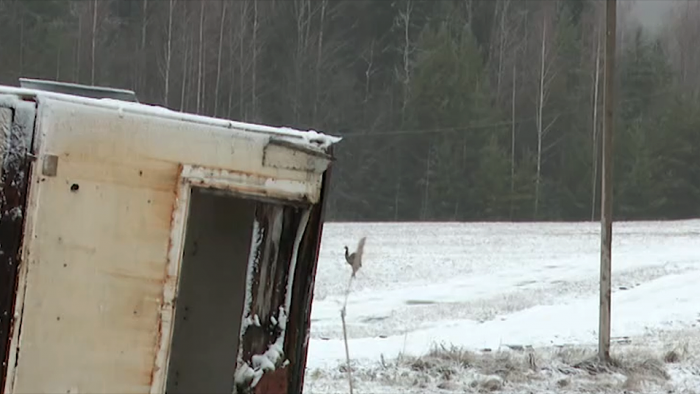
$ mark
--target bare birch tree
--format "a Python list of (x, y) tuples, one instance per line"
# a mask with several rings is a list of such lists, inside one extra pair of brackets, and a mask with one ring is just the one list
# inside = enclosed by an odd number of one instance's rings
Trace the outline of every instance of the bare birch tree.
[(75, 17), (77, 17), (78, 23), (78, 27), (76, 47), (74, 60), (75, 64), (75, 71), (73, 79), (76, 83), (80, 83), (80, 77), (82, 54), (82, 47), (83, 25), (83, 14), (82, 5), (77, 3), (71, 3), (71, 14)]
[(197, 80), (196, 103), (196, 113), (200, 114), (202, 110), (202, 102), (203, 80), (203, 68), (204, 66), (203, 61), (204, 43), (203, 39), (204, 21), (204, 13), (206, 1), (200, 1), (200, 9), (199, 32), (199, 51), (197, 65)]
[(247, 120), (247, 113), (245, 103), (245, 86), (243, 82), (247, 75), (246, 57), (244, 56), (245, 50), (245, 41), (247, 29), (248, 15), (249, 8), (248, 5), (248, 1), (244, 1), (239, 3), (241, 7), (239, 23), (239, 54), (238, 58), (239, 72), (239, 118), (242, 120)]
[(696, 101), (700, 101), (700, 73), (700, 55), (697, 49), (697, 44), (700, 38), (700, 2), (693, 0), (682, 0), (674, 2), (667, 29), (664, 33), (666, 48), (673, 69), (677, 72), (680, 88), (686, 95)]
[[(180, 111), (182, 112), (186, 110), (188, 99), (190, 96), (185, 93), (187, 93), (190, 80), (190, 66), (192, 59), (192, 54), (194, 50), (194, 46), (192, 42), (190, 29), (182, 28), (180, 31), (180, 40), (183, 48), (182, 63), (182, 79), (180, 87), (181, 88), (180, 97)], [(183, 7), (182, 26), (189, 26), (191, 15), (187, 3), (185, 3)]]
[(257, 103), (258, 105), (257, 78), (258, 57), (259, 47), (258, 39), (259, 19), (259, 13), (258, 0), (253, 0), (253, 15), (252, 38), (252, 68), (251, 81), (252, 85), (251, 90), (251, 96), (252, 118), (257, 121), (258, 117), (258, 110)]
[(92, 19), (92, 25), (91, 58), (91, 84), (95, 86), (95, 78), (96, 60), (95, 56), (97, 36), (97, 4), (98, 4), (97, 0), (93, 0)]
[(398, 19), (397, 21), (403, 32), (403, 41), (401, 45), (402, 57), (401, 70), (397, 72), (398, 79), (402, 85), (401, 121), (402, 125), (406, 122), (405, 114), (409, 99), (410, 93), (411, 71), (411, 58), (414, 48), (410, 35), (411, 19), (413, 8), (411, 0), (406, 0), (404, 9), (399, 11)]
[(316, 124), (318, 117), (318, 112), (320, 92), (321, 89), (320, 78), (322, 71), (321, 69), (323, 52), (323, 42), (325, 23), (326, 11), (328, 3), (328, 0), (321, 0), (321, 13), (318, 31), (318, 48), (315, 72), (316, 76), (315, 87), (315, 95), (312, 122)]
[(553, 66), (554, 62), (550, 58), (554, 52), (550, 42), (554, 42), (552, 32), (548, 32), (547, 27), (550, 21), (550, 13), (545, 10), (542, 14), (542, 27), (540, 61), (540, 71), (538, 83), (537, 116), (536, 115), (537, 131), (537, 146), (536, 169), (534, 207), (534, 217), (538, 219), (542, 177), (543, 142), (546, 135), (557, 119), (556, 115), (546, 126), (544, 123), (544, 109), (547, 104), (550, 90), (550, 86), (555, 76), (555, 72)]
[(310, 28), (312, 21), (311, 0), (294, 0), (293, 4), (294, 10), (294, 16), (296, 24), (296, 46), (292, 61), (293, 63), (294, 76), (291, 97), (292, 111), (294, 122), (299, 124), (301, 117), (303, 98), (302, 90), (305, 78), (305, 72), (308, 68), (306, 61), (309, 57), (309, 51), (310, 41), (309, 43)]
[(221, 3), (221, 17), (219, 29), (219, 41), (217, 61), (217, 70), (215, 86), (214, 103), (214, 116), (218, 116), (219, 94), (221, 79), (221, 63), (222, 57), (224, 29), (224, 25), (226, 13), (226, 6), (227, 2), (225, 1)]
[(599, 88), (600, 84), (600, 48), (601, 36), (599, 26), (596, 29), (595, 65), (593, 80), (593, 92), (592, 115), (592, 164), (593, 168), (592, 181), (591, 210), (591, 221), (595, 221), (596, 203), (597, 199), (598, 169), (599, 150), (598, 131)]
[[(501, 95), (502, 76), (504, 68), (504, 54), (507, 45), (508, 37), (506, 26), (507, 17), (509, 10), (510, 0), (502, 0), (498, 3), (503, 4), (500, 8), (500, 15), (498, 41), (499, 41), (498, 48), (498, 62), (497, 73), (496, 96), (496, 100), (499, 100)], [(496, 9), (499, 9), (497, 5)]]
[(165, 74), (164, 79), (164, 99), (163, 97), (164, 106), (167, 107), (168, 103), (170, 87), (170, 73), (171, 69), (172, 49), (172, 41), (173, 19), (173, 15), (174, 5), (175, 0), (169, 0), (168, 11), (168, 24), (167, 31), (166, 54)]
[(140, 54), (138, 63), (136, 61), (134, 84), (134, 90), (138, 91), (142, 89), (142, 82), (144, 79), (143, 75), (145, 71), (147, 62), (146, 60), (148, 52), (146, 48), (147, 42), (148, 14), (148, 0), (143, 0), (142, 13), (140, 43), (138, 49), (138, 53)]
[(512, 81), (511, 104), (511, 141), (510, 174), (510, 216), (512, 220), (514, 207), (513, 200), (515, 193), (515, 179), (516, 157), (516, 101), (517, 79), (517, 49), (514, 53), (514, 58), (512, 64)]

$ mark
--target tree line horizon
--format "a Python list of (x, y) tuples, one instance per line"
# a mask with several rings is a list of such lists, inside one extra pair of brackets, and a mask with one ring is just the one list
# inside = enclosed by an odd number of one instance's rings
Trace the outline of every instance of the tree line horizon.
[[(0, 83), (17, 86), (20, 76), (135, 90), (140, 101), (180, 111), (248, 122), (317, 130), (344, 137), (335, 150), (326, 220), (331, 221), (584, 221), (599, 220), (604, 53), (604, 0), (208, 0), (195, 2), (183, 0), (0, 0)], [(663, 18), (662, 29), (651, 31), (632, 20), (633, 0), (620, 0), (618, 7), (614, 157), (614, 220), (658, 220), (700, 218), (700, 54), (695, 48), (700, 36), (700, 1), (678, 0)]]

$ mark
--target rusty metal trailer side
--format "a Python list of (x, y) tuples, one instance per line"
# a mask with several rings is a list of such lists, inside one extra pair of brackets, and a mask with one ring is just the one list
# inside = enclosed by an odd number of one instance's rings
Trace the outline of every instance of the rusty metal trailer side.
[(33, 136), (34, 115), (35, 111), (33, 102), (25, 102), (0, 96), (0, 160), (2, 164), (0, 172), (0, 355), (2, 362), (0, 381), (0, 393), (4, 390), (6, 373), (8, 368), (10, 342), (12, 335), (12, 325), (14, 316), (15, 299), (23, 236), (24, 221), (31, 164), (31, 147)]
[[(60, 391), (163, 393), (171, 377), (169, 372), (186, 233), (190, 193), (195, 189), (208, 189), (253, 202), (255, 223), (233, 221), (239, 226), (251, 225), (257, 238), (251, 242), (243, 312), (239, 325), (237, 370), (230, 372), (238, 393), (302, 393), (304, 380), (314, 285), (333, 155), (332, 144), (313, 146), (324, 135), (256, 126), (173, 113), (163, 109), (111, 101), (92, 100), (7, 89), (9, 94), (0, 88), (0, 125), (3, 146), (2, 191), (0, 226), (0, 335), (3, 364), (0, 393)], [(180, 363), (173, 370), (187, 371), (188, 365)], [(27, 260), (18, 268), (20, 257)]]

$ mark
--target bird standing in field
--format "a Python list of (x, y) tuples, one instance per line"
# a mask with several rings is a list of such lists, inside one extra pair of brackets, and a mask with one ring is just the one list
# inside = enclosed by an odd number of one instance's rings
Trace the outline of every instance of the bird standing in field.
[(365, 241), (367, 237), (362, 237), (358, 243), (356, 251), (350, 254), (347, 246), (345, 246), (345, 258), (347, 263), (351, 266), (353, 271), (352, 276), (354, 277), (356, 273), (362, 266), (362, 258)]

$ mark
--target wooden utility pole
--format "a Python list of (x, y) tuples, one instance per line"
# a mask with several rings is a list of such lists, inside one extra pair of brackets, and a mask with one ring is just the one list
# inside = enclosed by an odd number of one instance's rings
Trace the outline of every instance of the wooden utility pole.
[(611, 256), (612, 234), (613, 187), (612, 183), (613, 165), (612, 155), (613, 149), (614, 109), (614, 82), (616, 39), (616, 0), (606, 0), (606, 27), (604, 89), (604, 127), (601, 187), (601, 233), (600, 290), (599, 329), (599, 345), (598, 354), (600, 362), (610, 362), (611, 311)]

